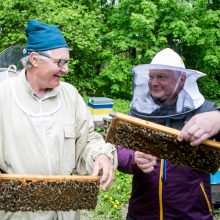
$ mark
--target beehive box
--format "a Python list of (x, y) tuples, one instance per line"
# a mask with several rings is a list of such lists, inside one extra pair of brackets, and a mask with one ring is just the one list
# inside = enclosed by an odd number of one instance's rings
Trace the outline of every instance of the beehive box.
[(212, 203), (215, 204), (216, 204), (220, 205), (220, 170), (219, 170), (214, 174), (216, 175), (210, 175), (211, 191), (212, 199)]
[(103, 122), (103, 118), (106, 117), (108, 117), (111, 112), (112, 112), (113, 104), (113, 99), (108, 98), (104, 97), (90, 97), (88, 100), (88, 106), (91, 112), (93, 117), (93, 121), (96, 122)]
[(212, 185), (211, 186), (211, 190), (212, 204), (216, 204), (220, 205), (220, 184), (214, 184)]
[(35, 211), (39, 210), (46, 211), (65, 211), (85, 209), (93, 209), (96, 207), (99, 183), (98, 177), (92, 176), (53, 176), (29, 175), (29, 176), (13, 174), (0, 174), (0, 210), (11, 211), (11, 212), (20, 211)]
[(192, 168), (199, 169), (204, 171), (209, 172), (214, 174), (220, 166), (220, 142), (209, 140), (200, 145), (192, 147), (188, 141), (180, 142), (176, 139), (180, 131), (178, 130), (137, 118), (119, 113), (111, 113), (112, 120), (106, 139), (106, 141), (116, 145), (117, 146), (123, 146), (127, 148), (132, 149), (136, 151), (140, 151), (154, 155), (160, 158), (166, 159), (171, 162), (177, 165), (186, 165)]

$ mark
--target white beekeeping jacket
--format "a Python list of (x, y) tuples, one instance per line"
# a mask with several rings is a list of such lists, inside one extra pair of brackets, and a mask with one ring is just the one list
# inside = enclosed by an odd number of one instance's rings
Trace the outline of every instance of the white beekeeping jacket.
[[(81, 175), (92, 173), (94, 160), (98, 154), (104, 153), (114, 162), (115, 168), (117, 164), (117, 158), (114, 146), (105, 142), (99, 134), (94, 131), (93, 121), (87, 106), (77, 91), (72, 85), (62, 82), (60, 86), (48, 92), (44, 98), (40, 99), (35, 96), (25, 78), (25, 70), (23, 70), (19, 76), (0, 82), (0, 101), (1, 105), (0, 110), (0, 168), (7, 173), (27, 174), (66, 175), (75, 172)], [(11, 219), (69, 219), (75, 219), (75, 212), (41, 212), (33, 213), (25, 212), (13, 213), (0, 211), (0, 219), (7, 219), (7, 216), (11, 216)]]

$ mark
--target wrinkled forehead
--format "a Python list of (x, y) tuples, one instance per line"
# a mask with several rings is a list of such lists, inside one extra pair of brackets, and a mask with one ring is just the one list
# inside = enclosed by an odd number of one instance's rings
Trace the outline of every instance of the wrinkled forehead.
[(69, 48), (56, 48), (58, 49), (49, 50), (48, 49), (47, 54), (51, 55), (53, 57), (60, 59), (60, 58), (65, 59), (69, 59), (69, 50), (70, 52)]
[(156, 77), (158, 76), (162, 76), (170, 78), (175, 78), (179, 76), (181, 72), (179, 71), (164, 69), (150, 69), (149, 72), (149, 76), (151, 76), (152, 78), (152, 76)]

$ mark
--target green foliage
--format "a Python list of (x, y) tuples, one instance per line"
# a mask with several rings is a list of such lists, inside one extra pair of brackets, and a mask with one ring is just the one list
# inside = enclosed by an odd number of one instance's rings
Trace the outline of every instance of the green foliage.
[(203, 94), (207, 95), (205, 96), (212, 100), (219, 100), (220, 94), (220, 86), (219, 81), (218, 81), (214, 78), (210, 79), (212, 78), (206, 78), (205, 80), (205, 78), (200, 80), (200, 84), (199, 85), (201, 86)]
[(220, 100), (215, 100), (216, 103), (219, 108), (220, 108)]
[(154, 1), (138, 0), (134, 1), (130, 0), (110, 1), (81, 0), (77, 1), (65, 0), (0, 0), (0, 51), (12, 45), (24, 45), (26, 40), (24, 30), (28, 19), (36, 19), (48, 23), (52, 23), (58, 25), (67, 40), (69, 46), (73, 49), (71, 53), (71, 61), (69, 67), (69, 75), (63, 79), (69, 82), (76, 86), (81, 94), (86, 94), (90, 96), (106, 96), (114, 98), (118, 98), (131, 99), (131, 87), (132, 77), (131, 70), (133, 66), (142, 63), (149, 63), (154, 55), (160, 50), (166, 47), (170, 47), (175, 50), (183, 57), (186, 67), (207, 73), (207, 77), (201, 80), (199, 84), (202, 91), (208, 99), (219, 99), (219, 82), (220, 50), (220, 15), (219, 4), (217, 0), (210, 1), (204, 0), (185, 0), (181, 1), (173, 0), (160, 0)]
[(114, 100), (113, 111), (122, 113), (127, 114), (129, 113), (130, 105), (130, 101), (122, 99), (116, 99)]

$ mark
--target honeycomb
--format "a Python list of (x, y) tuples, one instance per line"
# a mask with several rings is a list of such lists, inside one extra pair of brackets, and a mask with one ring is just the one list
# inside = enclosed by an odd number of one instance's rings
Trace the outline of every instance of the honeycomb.
[[(160, 158), (168, 160), (174, 164), (182, 166), (186, 165), (192, 168), (201, 170), (212, 173), (216, 172), (220, 166), (220, 148), (216, 148), (206, 145), (202, 144), (197, 146), (191, 146), (189, 142), (179, 142), (176, 137), (178, 136), (169, 133), (165, 131), (170, 128), (161, 125), (153, 127), (150, 126), (156, 123), (147, 122), (127, 115), (123, 121), (123, 114), (120, 114), (120, 118), (117, 118), (117, 113), (115, 118), (113, 117), (107, 136), (106, 141), (116, 145), (117, 146), (122, 146), (135, 151), (140, 151), (146, 153), (151, 154)], [(220, 143), (216, 142), (219, 146)]]
[(0, 210), (11, 211), (11, 212), (20, 211), (35, 211), (39, 210), (46, 211), (64, 211), (86, 209), (90, 210), (95, 208), (97, 203), (97, 197), (99, 189), (99, 185), (98, 181), (91, 180), (87, 181), (79, 180), (55, 180), (51, 181), (41, 179), (39, 180), (34, 179), (33, 181), (30, 179), (14, 178), (1, 178), (8, 174), (0, 174)]

